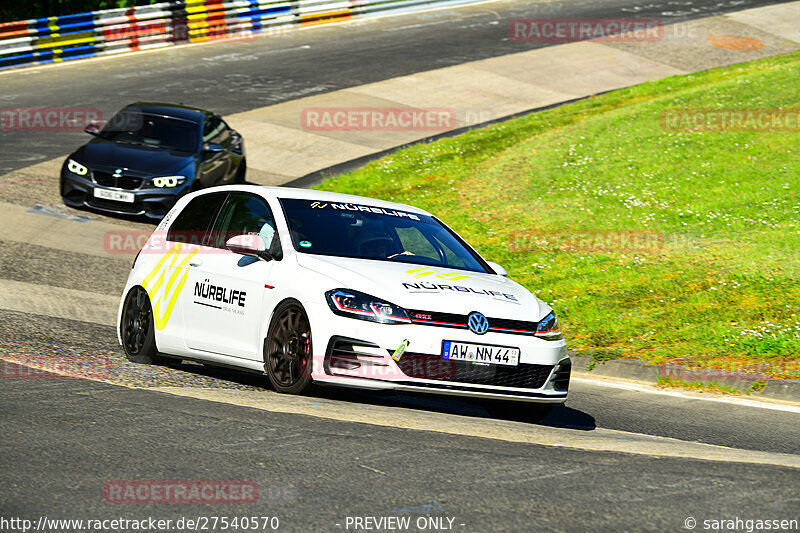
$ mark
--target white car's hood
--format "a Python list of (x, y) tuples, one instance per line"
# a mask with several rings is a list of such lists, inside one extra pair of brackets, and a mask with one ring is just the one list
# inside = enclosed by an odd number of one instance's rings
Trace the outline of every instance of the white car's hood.
[(516, 282), (497, 275), (433, 267), (401, 262), (358, 259), (305, 254), (300, 253), (296, 258), (300, 266), (329, 278), (332, 284), (330, 288), (339, 288), (355, 290), (383, 299), (407, 309), (463, 314), (478, 311), (488, 316), (521, 320), (537, 321), (550, 311), (549, 307)]

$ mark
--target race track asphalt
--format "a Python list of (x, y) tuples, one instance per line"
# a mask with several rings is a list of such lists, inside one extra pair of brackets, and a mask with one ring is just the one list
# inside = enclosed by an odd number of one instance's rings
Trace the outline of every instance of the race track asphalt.
[[(680, 531), (686, 519), (800, 519), (797, 492), (798, 469), (777, 466), (741, 464), (571, 449), (334, 421), (308, 416), (277, 413), (82, 380), (42, 379), (5, 381), (0, 392), (4, 408), (0, 423), (3, 445), (0, 467), (3, 473), (2, 515), (31, 518), (144, 518), (177, 519), (183, 516), (278, 516), (281, 531), (346, 531), (347, 517), (452, 518), (454, 531)], [(259, 502), (241, 505), (118, 504), (105, 501), (103, 488), (107, 482), (123, 480), (210, 480), (254, 481), (259, 487)]]

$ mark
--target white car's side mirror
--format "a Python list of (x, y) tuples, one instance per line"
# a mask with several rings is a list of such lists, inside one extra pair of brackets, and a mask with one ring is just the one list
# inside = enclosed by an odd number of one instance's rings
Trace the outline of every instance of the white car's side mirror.
[(256, 234), (245, 234), (236, 236), (231, 238), (226, 241), (226, 248), (232, 252), (243, 255), (264, 258), (268, 258), (266, 246), (260, 235)]
[(509, 276), (508, 275), (507, 271), (500, 265), (497, 263), (489, 261), (487, 261), (487, 264), (493, 269), (496, 274), (505, 277)]

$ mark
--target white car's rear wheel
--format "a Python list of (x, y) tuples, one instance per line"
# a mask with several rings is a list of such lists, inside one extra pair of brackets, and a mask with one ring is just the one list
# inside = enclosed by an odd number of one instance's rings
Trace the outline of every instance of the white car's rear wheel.
[(264, 343), (264, 354), (265, 368), (270, 381), (273, 386), (278, 392), (294, 394), (299, 394), (308, 390), (312, 382), (311, 376), (312, 364), (312, 341), (310, 323), (304, 309), (298, 302), (291, 300), (278, 305)]
[(161, 362), (155, 342), (154, 323), (152, 309), (148, 294), (142, 287), (138, 286), (131, 289), (126, 298), (122, 313), (120, 332), (126, 357), (129, 360), (136, 363), (153, 364)]

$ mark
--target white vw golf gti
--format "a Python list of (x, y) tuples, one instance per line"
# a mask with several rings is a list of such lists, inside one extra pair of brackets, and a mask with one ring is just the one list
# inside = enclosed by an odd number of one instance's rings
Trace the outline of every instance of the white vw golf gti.
[(522, 286), (508, 279), (503, 268), (482, 258), (472, 247), (430, 213), (405, 205), (354, 196), (306, 190), (239, 185), (213, 188), (184, 196), (159, 224), (135, 259), (117, 315), (119, 339), (130, 361), (150, 364), (169, 357), (263, 372), (278, 392), (302, 393), (315, 384), (466, 396), (486, 400), (490, 410), (514, 405), (541, 417), (550, 406), (566, 401), (571, 365), (554, 311)]

